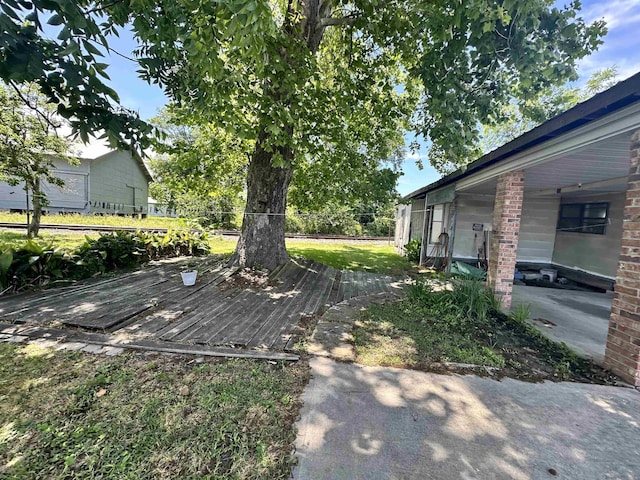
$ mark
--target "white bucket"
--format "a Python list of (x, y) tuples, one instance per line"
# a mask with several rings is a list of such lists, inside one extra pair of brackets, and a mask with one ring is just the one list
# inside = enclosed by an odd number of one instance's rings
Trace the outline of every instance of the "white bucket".
[(543, 279), (547, 279), (551, 282), (553, 283), (556, 281), (557, 275), (557, 270), (551, 269), (542, 269), (541, 268), (540, 273), (541, 274)]
[(191, 286), (195, 284), (198, 272), (195, 270), (191, 271), (187, 271), (181, 272), (182, 281), (185, 286)]

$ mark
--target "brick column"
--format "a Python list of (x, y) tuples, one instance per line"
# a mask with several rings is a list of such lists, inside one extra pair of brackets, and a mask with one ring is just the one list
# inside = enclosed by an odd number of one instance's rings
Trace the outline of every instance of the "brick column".
[(630, 169), (624, 214), (622, 239), (615, 287), (615, 291), (609, 323), (609, 328), (605, 356), (604, 366), (635, 386), (640, 386), (640, 129), (632, 135), (630, 150)]
[(511, 299), (520, 225), (524, 188), (524, 171), (509, 172), (499, 176), (496, 191), (493, 218), (493, 230), (491, 234), (490, 251), (488, 270), (488, 284), (495, 294), (501, 298), (503, 308), (507, 309), (511, 308)]

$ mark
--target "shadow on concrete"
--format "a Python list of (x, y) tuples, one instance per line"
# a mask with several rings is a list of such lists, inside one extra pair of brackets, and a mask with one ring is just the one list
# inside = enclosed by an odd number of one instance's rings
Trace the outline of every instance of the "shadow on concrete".
[(500, 382), (473, 376), (445, 376), (414, 371), (340, 363), (324, 358), (312, 358), (313, 378), (303, 397), (305, 403), (298, 426), (297, 452), (299, 464), (294, 471), (294, 479), (468, 479), (531, 479), (566, 478), (635, 478), (640, 470), (638, 449), (640, 434), (640, 393), (630, 389), (570, 383), (553, 383), (531, 384), (509, 379)]

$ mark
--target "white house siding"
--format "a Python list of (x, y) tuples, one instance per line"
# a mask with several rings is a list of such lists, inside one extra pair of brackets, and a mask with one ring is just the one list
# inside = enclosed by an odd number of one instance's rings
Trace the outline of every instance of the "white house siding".
[(522, 208), (517, 257), (517, 261), (521, 262), (544, 263), (550, 263), (553, 256), (556, 233), (556, 227), (560, 200), (555, 197), (548, 198), (528, 196), (525, 191)]
[(118, 214), (147, 213), (148, 207), (148, 182), (141, 167), (128, 151), (114, 151), (95, 160), (91, 163), (90, 188), (90, 195), (91, 211)]
[(610, 223), (607, 227), (604, 235), (569, 232), (556, 232), (555, 247), (553, 257), (553, 263), (563, 266), (577, 269), (611, 278), (615, 278), (621, 244), (623, 212), (625, 201), (625, 193), (614, 194), (575, 197), (571, 198), (563, 198), (561, 203), (609, 202), (609, 217)]
[(473, 224), (483, 224), (484, 229), (490, 229), (492, 224), (494, 197), (489, 195), (458, 194), (456, 198), (456, 228), (454, 240), (454, 249), (453, 256), (457, 258), (477, 259), (478, 249), (482, 246), (483, 238), (483, 232), (479, 231), (473, 231)]
[[(51, 213), (66, 212), (73, 212), (82, 213), (88, 211), (89, 192), (88, 188), (89, 160), (83, 160), (77, 165), (71, 165), (66, 160), (54, 159), (52, 173), (57, 177), (62, 179), (65, 183), (64, 187), (60, 187), (44, 182), (41, 188), (47, 197), (48, 205), (45, 209)], [(26, 210), (26, 201), (23, 183), (13, 186), (0, 182), (0, 210)]]
[[(525, 195), (522, 210), (517, 257), (517, 261), (523, 262), (550, 263), (553, 253), (559, 200), (555, 198), (538, 198)], [(458, 194), (456, 200), (456, 229), (454, 241), (454, 258), (475, 259), (483, 241), (483, 232), (473, 230), (474, 224), (481, 224), (484, 230), (491, 230), (493, 221), (494, 195)]]

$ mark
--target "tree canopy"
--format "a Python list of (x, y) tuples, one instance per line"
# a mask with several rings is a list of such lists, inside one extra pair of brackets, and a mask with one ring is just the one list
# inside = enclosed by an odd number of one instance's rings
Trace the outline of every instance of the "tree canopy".
[[(105, 52), (111, 52), (107, 39), (109, 35), (116, 35), (129, 19), (130, 2), (77, 0), (3, 0), (0, 12), (0, 79), (19, 93), (19, 84), (35, 83), (48, 102), (56, 106), (56, 114), (68, 121), (74, 132), (87, 144), (90, 135), (98, 132), (106, 138), (113, 147), (128, 148), (134, 147), (142, 149), (149, 146), (151, 127), (139, 118), (137, 114), (120, 106), (118, 94), (106, 84), (109, 78), (106, 71), (108, 66), (103, 57)], [(29, 104), (26, 98), (21, 98), (25, 104), (37, 110), (37, 105)]]
[(174, 108), (165, 108), (149, 122), (164, 134), (154, 142), (155, 155), (150, 159), (150, 166), (154, 174), (154, 181), (150, 188), (151, 195), (157, 200), (183, 213), (194, 213), (198, 216), (204, 215), (209, 206), (216, 205), (228, 212), (236, 207), (238, 198), (245, 188), (246, 168), (251, 147), (249, 143), (235, 137), (213, 124), (189, 125), (181, 119), (182, 113)]
[[(478, 127), (515, 96), (529, 98), (542, 90), (575, 78), (576, 62), (599, 46), (606, 27), (599, 21), (588, 26), (577, 14), (581, 3), (576, 0), (564, 8), (553, 7), (553, 0), (441, 0), (430, 2), (415, 0), (138, 0), (83, 2), (12, 1), (0, 19), (14, 30), (0, 41), (3, 69), (7, 69), (7, 37), (25, 39), (13, 49), (39, 62), (16, 79), (22, 81), (45, 69), (55, 79), (77, 75), (60, 68), (69, 57), (94, 83), (85, 85), (100, 98), (110, 95), (96, 83), (101, 70), (89, 45), (104, 41), (104, 34), (129, 21), (141, 47), (136, 51), (142, 78), (160, 85), (176, 106), (189, 112), (191, 124), (214, 125), (234, 137), (253, 144), (247, 171), (247, 197), (242, 234), (233, 260), (244, 265), (276, 266), (288, 259), (284, 245), (284, 218), (290, 182), (306, 170), (309, 187), (317, 183), (344, 185), (371, 176), (381, 161), (392, 159), (403, 143), (404, 130), (411, 128), (431, 143), (430, 161), (440, 171), (465, 162), (477, 153)], [(50, 10), (49, 24), (65, 24), (62, 37), (50, 45), (37, 33), (43, 31), (33, 11)], [(42, 86), (56, 92), (54, 79)], [(59, 97), (73, 97), (63, 88)], [(87, 43), (75, 36), (86, 32)], [(58, 70), (48, 69), (50, 58)], [(79, 89), (77, 79), (69, 87)], [(88, 24), (81, 25), (83, 12)]]
[(514, 139), (544, 122), (562, 113), (576, 105), (613, 86), (617, 81), (617, 71), (615, 66), (595, 72), (585, 83), (582, 87), (567, 85), (547, 88), (532, 98), (515, 98), (510, 102), (501, 106), (494, 118), (495, 123), (483, 125), (478, 145), (482, 153), (487, 153)]

